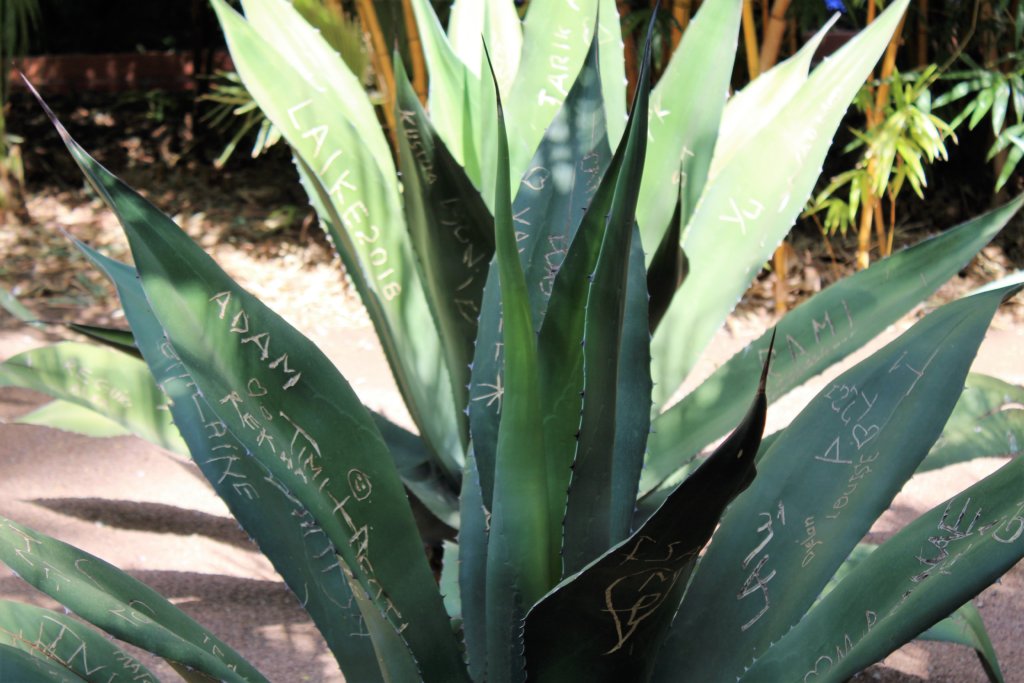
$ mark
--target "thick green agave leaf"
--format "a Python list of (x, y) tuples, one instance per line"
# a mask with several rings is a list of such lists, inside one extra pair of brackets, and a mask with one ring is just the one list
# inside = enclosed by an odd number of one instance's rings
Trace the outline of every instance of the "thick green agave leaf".
[(76, 323), (68, 323), (67, 328), (89, 337), (97, 341), (134, 356), (141, 357), (130, 331), (122, 329)]
[(703, 3), (683, 37), (663, 75), (651, 94), (648, 147), (637, 211), (637, 220), (650, 264), (677, 208), (683, 225), (687, 223), (703, 190), (719, 130), (719, 124), (728, 93), (735, 58), (742, 3), (735, 0), (712, 0)]
[[(75, 619), (40, 607), (5, 600), (0, 602), (0, 644), (20, 649), (33, 657), (59, 666), (85, 680), (112, 681), (119, 678), (146, 683), (154, 683), (158, 680), (148, 669), (133, 657), (119, 648), (107, 637)], [(0, 680), (10, 681), (27, 680), (6, 674), (0, 664)]]
[(343, 59), (293, 7), (291, 3), (280, 0), (243, 0), (242, 4), (248, 24), (261, 36), (319, 93), (328, 88), (345, 96), (337, 99), (340, 109), (334, 113), (346, 121), (357, 131), (360, 142), (370, 151), (369, 158), (379, 170), (389, 191), (397, 191), (397, 184), (390, 146), (378, 121), (373, 104), (365, 93), (360, 76), (353, 73)]
[(308, 612), (347, 676), (362, 681), (382, 681), (371, 643), (365, 638), (353, 638), (352, 633), (365, 633), (362, 616), (355, 604), (332, 548), (322, 533), (313, 533), (312, 517), (282, 482), (274, 478), (263, 465), (246, 454), (246, 447), (217, 415), (185, 369), (147, 302), (136, 270), (106, 257), (76, 240), (83, 253), (114, 282), (127, 319), (152, 374), (169, 399), (169, 410), (195, 463), (241, 525), (274, 566)]
[[(487, 615), (486, 598), (488, 524), (487, 511), (484, 506), (482, 489), (474, 452), (472, 448), (468, 452), (460, 499), (460, 513), (461, 521), (458, 538), (458, 578), (464, 641), (469, 672), (472, 680), (483, 681), (486, 672), (487, 636)], [(449, 559), (446, 554), (445, 563)]]
[(574, 2), (559, 0), (534, 0), (530, 5), (523, 27), (523, 49), (521, 61), (507, 101), (509, 127), (511, 171), (513, 179), (528, 175), (531, 159), (550, 124), (569, 94), (594, 39), (600, 43), (601, 59), (601, 78), (609, 129), (609, 139), (617, 142), (625, 122), (625, 101), (621, 35), (615, 3), (608, 0), (581, 0)]
[[(801, 618), (825, 585), (919, 464), (940, 433), (960, 393), (971, 362), (997, 306), (1018, 288), (1009, 288), (958, 300), (933, 312), (898, 339), (831, 382), (781, 434), (758, 463), (758, 483), (732, 505), (702, 559), (660, 657), (655, 680), (672, 680), (673, 672), (686, 669), (698, 680), (732, 680)], [(964, 602), (965, 598), (947, 608), (944, 616)], [(705, 618), (712, 604), (716, 619)]]
[(1015, 459), (990, 476), (918, 518), (871, 554), (789, 632), (762, 655), (739, 680), (773, 682), (794, 672), (816, 682), (841, 681), (910, 640), (989, 585), (1024, 556), (1024, 500), (1024, 460)]
[[(607, 140), (596, 42), (573, 88), (547, 132), (531, 163), (531, 170), (523, 177), (512, 208), (516, 239), (520, 250), (520, 263), (524, 269), (534, 329), (540, 329), (556, 277), (611, 158)], [(485, 287), (473, 364), (469, 407), (470, 429), (479, 472), (485, 506), (490, 509), (493, 487), (494, 456), (499, 418), (504, 394), (503, 343), (499, 282), (497, 268), (491, 267)], [(567, 426), (575, 433), (578, 422), (578, 410)], [(550, 370), (542, 367), (542, 380)], [(558, 478), (567, 480), (568, 472)]]
[(59, 133), (90, 181), (115, 211), (127, 235), (151, 310), (168, 337), (175, 357), (209, 407), (246, 452), (251, 453), (311, 515), (310, 522), (324, 532), (326, 543), (409, 645), (425, 677), (460, 681), (466, 675), (454, 636), (450, 636), (450, 626), (424, 555), (402, 484), (373, 420), (337, 369), (311, 342), (233, 281), (167, 217), (87, 156), (57, 123)]
[(792, 56), (763, 73), (729, 99), (722, 114), (709, 175), (714, 176), (732, 159), (735, 153), (760, 135), (762, 130), (769, 125), (806, 82), (814, 56), (823, 39), (839, 18), (838, 13), (820, 29)]
[[(435, 132), (410, 85), (400, 62), (396, 62), (398, 140), (400, 144), (400, 166), (404, 182), (403, 196), (406, 219), (428, 294), (435, 303), (434, 310), (447, 358), (452, 390), (457, 406), (468, 406), (470, 370), (483, 290), (494, 249), (493, 218), (477, 191)], [(458, 410), (459, 430), (465, 443), (468, 439), (468, 425), (463, 412)]]
[(562, 508), (552, 509), (548, 490), (546, 452), (542, 427), (541, 398), (536, 342), (525, 278), (519, 261), (508, 181), (508, 151), (502, 106), (498, 98), (498, 162), (495, 196), (496, 265), (500, 279), (504, 348), (504, 373), (506, 389), (498, 431), (486, 569), (487, 680), (497, 683), (522, 680), (521, 634), (519, 624), (528, 608), (558, 580), (559, 530)]
[(111, 349), (78, 342), (63, 342), (50, 346), (31, 350), (17, 355), (0, 364), (0, 386), (18, 386), (33, 389), (99, 413), (139, 436), (170, 450), (183, 454), (188, 453), (177, 430), (168, 418), (165, 410), (166, 400), (143, 361)]
[(266, 681), (264, 677), (236, 652), (150, 588), (99, 558), (0, 516), (0, 559), (27, 582), (60, 602), (76, 614), (120, 639), (154, 653), (168, 660), (197, 669), (221, 681)]
[(481, 119), (479, 110), (480, 102), (476, 96), (480, 89), (480, 76), (475, 72), (479, 62), (474, 63), (472, 69), (457, 56), (428, 0), (411, 0), (419, 34), (422, 41), (424, 55), (430, 76), (428, 106), (433, 124), (454, 157), (463, 167), (471, 180), (482, 190), (482, 178), (477, 141)]
[(86, 683), (85, 679), (79, 677), (60, 665), (47, 660), (35, 657), (21, 649), (12, 646), (0, 644), (0, 679), (14, 681), (42, 681), (58, 683)]
[(846, 46), (822, 64), (759, 135), (736, 152), (732, 160), (707, 184), (698, 206), (683, 232), (683, 246), (692, 267), (656, 332), (652, 344), (655, 404), (665, 406), (760, 268), (787, 233), (812, 190), (834, 134), (848, 106), (889, 41), (909, 0), (897, 0)]
[[(778, 324), (780, 338), (768, 383), (769, 396), (774, 401), (855, 350), (861, 347), (953, 276), (1004, 227), (1024, 203), (1023, 197), (875, 263), (865, 270), (837, 282), (788, 313)], [(757, 370), (767, 350), (769, 336), (767, 332), (715, 371), (703, 384), (654, 420), (641, 487), (647, 493), (706, 445), (721, 437), (741, 414), (742, 406), (732, 398), (754, 388), (751, 376)]]
[(131, 431), (113, 420), (99, 413), (75, 403), (58, 399), (50, 402), (30, 412), (15, 419), (15, 423), (48, 427), (97, 438), (104, 438), (131, 435)]
[(654, 654), (660, 646), (688, 582), (698, 554), (712, 534), (726, 506), (755, 479), (754, 457), (764, 428), (766, 405), (763, 371), (761, 383), (748, 413), (730, 437), (713, 453), (691, 477), (674, 490), (657, 511), (629, 537), (554, 588), (526, 615), (525, 636), (528, 681), (557, 681), (576, 680), (599, 681), (647, 680), (655, 661)]
[[(1003, 677), (997, 657), (979, 612), (972, 601), (968, 601), (949, 616), (916, 637), (920, 640), (930, 640), (965, 645), (975, 650), (986, 672), (993, 683), (1002, 683)], [(878, 548), (877, 544), (859, 543), (833, 576), (819, 598), (819, 602), (837, 586), (873, 552)]]
[(963, 392), (942, 434), (918, 469), (919, 473), (979, 457), (1017, 457), (1024, 446), (1024, 387), (1016, 386), (995, 378), (977, 374), (970, 374)]
[[(590, 211), (583, 227), (600, 228), (600, 233), (587, 236), (587, 244), (601, 243), (594, 259), (578, 259), (560, 275), (588, 284), (582, 328), (563, 328), (564, 316), (547, 317), (543, 331), (553, 329), (562, 343), (542, 346), (559, 359), (550, 359), (548, 368), (562, 362), (567, 368), (581, 368), (580, 380), (561, 390), (581, 393), (578, 443), (574, 455), (563, 524), (562, 544), (563, 576), (575, 572), (629, 535), (650, 421), (650, 361), (646, 279), (635, 214), (646, 149), (652, 25), (649, 29), (633, 109), (614, 162), (617, 172), (605, 180), (614, 182), (608, 213)], [(561, 426), (567, 437), (573, 423), (570, 419)], [(569, 355), (582, 355), (582, 362), (567, 361)], [(553, 423), (549, 412), (545, 419)]]
[[(438, 333), (416, 268), (410, 240), (404, 224), (394, 172), (380, 170), (374, 148), (364, 145), (360, 128), (346, 117), (346, 98), (366, 95), (334, 89), (334, 80), (310, 80), (252, 26), (220, 0), (215, 4), (235, 65), (253, 97), (279, 129), (324, 191), (325, 202), (334, 210), (323, 217), (350, 273), (358, 273), (361, 295), (376, 328), (398, 386), (425, 439), (437, 453), (444, 468), (456, 479), (462, 461), (462, 448), (457, 431), (451, 429), (456, 410)], [(283, 10), (292, 11), (287, 4), (274, 2)], [(339, 71), (344, 68), (337, 57)]]

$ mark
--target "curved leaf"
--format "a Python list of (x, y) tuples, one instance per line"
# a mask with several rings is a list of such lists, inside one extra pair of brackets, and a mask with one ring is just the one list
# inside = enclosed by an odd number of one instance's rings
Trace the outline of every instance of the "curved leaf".
[(22, 578), (64, 605), (79, 616), (117, 637), (176, 663), (189, 666), (224, 681), (266, 681), (264, 677), (236, 652), (150, 588), (103, 560), (0, 516), (0, 559)]
[[(521, 264), (524, 269), (534, 329), (541, 329), (555, 281), (593, 195), (605, 174), (611, 155), (605, 131), (605, 114), (602, 104), (602, 87), (598, 72), (598, 55), (595, 43), (573, 88), (547, 132), (530, 165), (530, 169), (522, 179), (512, 207), (513, 220)], [(472, 370), (469, 409), (471, 433), (486, 507), (490, 508), (493, 488), (494, 456), (498, 423), (504, 392), (500, 296), (497, 268), (492, 267), (485, 287)], [(578, 410), (565, 427), (573, 435), (578, 425)], [(551, 376), (552, 369), (542, 365), (541, 379)], [(568, 471), (551, 481), (565, 480), (567, 489)], [(571, 458), (571, 450), (564, 458)]]
[(508, 176), (508, 151), (502, 106), (498, 98), (498, 161), (495, 195), (496, 266), (500, 277), (505, 386), (494, 467), (494, 485), (487, 550), (486, 604), (487, 632), (487, 680), (497, 683), (522, 679), (520, 622), (528, 608), (557, 581), (561, 508), (551, 510), (548, 487), (546, 453), (542, 428), (540, 384), (537, 363), (537, 348), (525, 278), (520, 264), (512, 215)]
[[(404, 183), (403, 196), (406, 220), (429, 297), (433, 302), (451, 379), (451, 389), (457, 405), (468, 406), (470, 370), (484, 285), (494, 249), (493, 218), (477, 191), (436, 134), (410, 85), (400, 62), (396, 62), (395, 78), (398, 90), (396, 102), (401, 171)], [(464, 412), (458, 410), (459, 431), (465, 443), (469, 438)]]
[[(222, 0), (214, 3), (237, 69), (250, 92), (321, 185), (332, 212), (322, 215), (350, 271), (358, 271), (362, 286), (360, 293), (376, 328), (398, 386), (422, 434), (436, 452), (444, 469), (456, 480), (461, 463), (462, 448), (457, 431), (451, 429), (456, 411), (440, 341), (415, 263), (404, 221), (394, 172), (388, 163), (382, 171), (375, 147), (364, 144), (361, 128), (377, 121), (356, 123), (345, 115), (351, 108), (343, 102), (352, 94), (334, 88), (335, 80), (318, 81), (319, 72), (299, 70), (272, 44)], [(294, 12), (288, 4), (275, 1), (275, 11)], [(282, 46), (294, 46), (294, 39), (281, 37)], [(336, 56), (337, 68), (329, 74), (345, 69)], [(322, 60), (310, 60), (307, 64), (319, 65)]]
[(0, 385), (30, 388), (99, 413), (132, 432), (160, 446), (181, 454), (188, 452), (165, 409), (166, 399), (157, 386), (144, 362), (116, 350), (78, 342), (62, 342), (21, 353), (0, 364)]
[(750, 282), (794, 223), (812, 190), (834, 134), (848, 106), (889, 41), (909, 1), (897, 0), (845, 47), (821, 64), (760, 134), (736, 152), (731, 161), (707, 184), (699, 205), (683, 232), (683, 248), (692, 267), (654, 335), (652, 345), (655, 405), (665, 406)]
[(754, 457), (764, 428), (766, 404), (764, 389), (766, 363), (759, 388), (748, 413), (730, 437), (712, 454), (692, 476), (671, 493), (659, 509), (629, 537), (554, 588), (527, 615), (525, 632), (528, 681), (557, 681), (576, 680), (599, 681), (648, 680), (658, 650), (696, 562), (698, 552), (707, 542), (727, 505), (755, 479)]
[[(31, 605), (4, 600), (0, 602), (0, 643), (17, 648), (40, 660), (55, 664), (88, 681), (111, 681), (122, 678), (143, 683), (156, 683), (157, 679), (148, 669), (133, 657), (119, 648), (106, 636), (97, 632), (81, 622), (56, 612)], [(25, 680), (3, 670), (0, 664), (0, 680), (11, 681)]]
[(806, 672), (807, 680), (838, 683), (920, 633), (986, 587), (1024, 556), (1024, 502), (1020, 496), (1024, 486), (1024, 460), (1017, 459), (968, 489), (919, 517), (872, 553), (743, 675), (740, 680), (772, 682), (795, 671)]
[[(634, 241), (636, 207), (646, 148), (652, 25), (649, 29), (633, 109), (615, 161), (614, 190), (607, 213), (587, 212), (598, 219), (589, 227), (600, 228), (600, 249), (584, 273), (566, 271), (563, 277), (573, 275), (588, 283), (583, 330), (561, 330), (561, 348), (552, 349), (564, 363), (568, 354), (582, 353), (582, 396), (578, 437), (563, 522), (562, 545), (563, 575), (573, 573), (628, 536), (650, 422), (650, 364), (646, 282), (641, 245)], [(580, 385), (566, 387), (571, 393)]]
[(371, 417), (332, 363), (307, 339), (230, 279), (178, 226), (90, 158), (57, 123), (58, 131), (89, 180), (116, 212), (126, 232), (151, 310), (170, 340), (169, 360), (179, 363), (215, 418), (252, 455), (311, 516), (310, 522), (325, 534), (328, 552), (334, 552), (396, 629), (402, 632), (425, 676), (460, 680), (466, 676), (454, 637), (443, 637), (451, 629), (425, 558), (402, 484)]
[(664, 73), (652, 92), (649, 119), (649, 141), (637, 210), (637, 218), (649, 265), (679, 203), (682, 224), (687, 223), (703, 190), (719, 131), (719, 125), (729, 88), (739, 30), (741, 1), (733, 0), (712, 0), (703, 3), (683, 37)]
[(123, 308), (151, 372), (169, 398), (169, 409), (195, 463), (245, 531), (258, 545), (308, 612), (347, 676), (368, 682), (382, 680), (371, 644), (364, 638), (353, 638), (352, 634), (366, 632), (361, 615), (328, 541), (322, 533), (310, 533), (311, 516), (281, 482), (273, 477), (258, 461), (245, 455), (245, 446), (230, 432), (226, 423), (219, 419), (166, 339), (164, 331), (150, 309), (135, 269), (99, 254), (81, 242), (75, 242), (85, 255), (112, 280), (117, 289)]
[[(999, 303), (1020, 288), (1009, 288), (961, 299), (936, 310), (892, 343), (832, 381), (782, 433), (758, 462), (758, 483), (731, 506), (707, 550), (683, 602), (658, 666), (659, 681), (684, 667), (698, 679), (738, 676), (799, 620), (877, 517), (885, 510), (937, 438), (958, 397), (971, 362)], [(715, 620), (705, 619), (706, 610), (714, 604)], [(966, 597), (948, 608), (942, 617), (964, 602)]]
[(52, 681), (58, 683), (86, 683), (85, 680), (56, 664), (33, 656), (24, 651), (14, 647), (0, 644), (0, 676), (3, 680), (22, 681)]
[(1017, 457), (1024, 446), (1024, 388), (984, 375), (972, 374), (967, 377), (966, 387), (942, 433), (919, 468), (918, 472), (932, 470), (979, 457)]
[[(1023, 196), (999, 208), (872, 264), (869, 268), (837, 282), (788, 313), (778, 324), (780, 340), (769, 377), (769, 395), (774, 401), (869, 341), (958, 272), (1024, 205)], [(753, 389), (751, 374), (757, 370), (767, 350), (769, 334), (764, 334), (726, 362), (696, 389), (655, 419), (641, 489), (648, 492), (705, 446), (721, 436), (741, 414), (742, 406), (731, 397)]]

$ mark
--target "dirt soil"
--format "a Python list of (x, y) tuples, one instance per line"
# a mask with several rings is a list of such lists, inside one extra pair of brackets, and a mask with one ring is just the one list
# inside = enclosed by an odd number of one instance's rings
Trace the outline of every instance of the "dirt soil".
[[(44, 396), (24, 390), (0, 388), (0, 513), (104, 558), (152, 586), (248, 658), (273, 681), (341, 681), (341, 677), (322, 639), (267, 561), (258, 553), (192, 464), (135, 438), (94, 439), (11, 421), (47, 401)], [(284, 156), (214, 171), (207, 161), (187, 125), (150, 120), (152, 102), (103, 107), (63, 102), (58, 110), (73, 131), (105, 163), (171, 215), (237, 279), (325, 349), (369, 406), (411, 427), (364, 311), (345, 283), (340, 267), (311, 221)], [(82, 186), (82, 181), (37, 115), (24, 106), (21, 131), (33, 142), (24, 148), (29, 173), (28, 222), (21, 225), (10, 217), (0, 234), (0, 284), (12, 290), (44, 320), (123, 321), (109, 287), (75, 254), (62, 229), (118, 258), (126, 258), (126, 247), (113, 218)], [(972, 651), (958, 646), (913, 642), (854, 678), (859, 681), (968, 683), (987, 680)], [(976, 599), (1009, 682), (1024, 683), (1024, 565), (1019, 565)], [(884, 540), (903, 524), (999, 467), (1005, 460), (987, 458), (913, 478), (869, 535), (872, 542)], [(697, 373), (704, 376), (772, 324), (771, 277), (759, 281), (710, 349)], [(1016, 383), (1024, 383), (1024, 333), (1019, 304), (1007, 306), (992, 325), (974, 368)], [(872, 348), (896, 336), (937, 303), (1014, 267), (998, 248), (991, 248), (938, 296), (889, 329)], [(811, 293), (830, 280), (831, 263), (818, 245), (797, 242), (798, 265), (790, 273), (790, 290)], [(0, 360), (58, 338), (58, 327), (39, 333), (0, 312)], [(838, 369), (797, 390), (769, 408), (769, 431), (785, 425)], [(0, 597), (56, 608), (57, 604), (0, 566)], [(163, 662), (144, 653), (139, 655), (161, 678), (177, 679)]]

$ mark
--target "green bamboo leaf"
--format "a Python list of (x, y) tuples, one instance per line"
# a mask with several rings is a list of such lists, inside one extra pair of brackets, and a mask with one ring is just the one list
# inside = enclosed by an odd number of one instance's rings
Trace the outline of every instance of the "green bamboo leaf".
[(430, 78), (428, 105), (433, 122), (450, 152), (463, 167), (472, 181), (481, 189), (481, 171), (476, 144), (480, 122), (479, 103), (475, 95), (479, 91), (481, 78), (475, 72), (477, 62), (472, 69), (457, 56), (428, 0), (411, 0)]
[(264, 677), (236, 652), (150, 588), (101, 559), (0, 516), (0, 559), (23, 579), (61, 603), (79, 616), (118, 638), (179, 664), (193, 667), (219, 680), (232, 681), (266, 681)]
[(509, 188), (509, 155), (504, 123), (504, 112), (495, 86), (497, 101), (498, 165), (495, 183), (495, 218), (496, 264), (500, 280), (506, 389), (498, 431), (487, 561), (486, 597), (487, 621), (487, 679), (496, 682), (522, 680), (520, 623), (527, 609), (557, 581), (559, 544), (558, 527), (561, 509), (551, 510), (546, 477), (547, 468), (541, 412), (541, 398), (536, 341), (525, 277), (519, 261)]
[(582, 352), (582, 400), (578, 439), (565, 511), (562, 548), (563, 575), (574, 573), (629, 534), (650, 423), (650, 363), (646, 281), (642, 250), (634, 221), (647, 144), (647, 117), (650, 88), (650, 54), (654, 23), (650, 25), (631, 116), (618, 151), (613, 195), (607, 214), (598, 214), (601, 246), (588, 276), (579, 275), (588, 285), (581, 347), (574, 342), (581, 335), (567, 336), (562, 341), (561, 356)]
[[(698, 680), (737, 677), (801, 618), (825, 585), (916, 468), (938, 436), (961, 391), (966, 374), (997, 306), (1020, 286), (964, 298), (936, 310), (895, 341), (831, 382), (774, 442), (758, 464), (758, 484), (731, 506), (701, 561), (660, 658), (658, 681), (676, 671), (687, 670)], [(715, 620), (705, 619), (706, 609), (714, 604)], [(939, 616), (944, 616), (966, 600), (966, 595)], [(728, 638), (729, 649), (718, 647)]]
[(719, 131), (719, 125), (729, 88), (739, 29), (741, 3), (734, 0), (712, 0), (703, 4), (686, 31), (667, 68), (651, 94), (649, 121), (649, 142), (637, 211), (637, 218), (650, 263), (681, 199), (681, 221), (686, 225), (703, 190)]
[[(534, 328), (540, 329), (546, 313), (554, 282), (596, 189), (601, 182), (611, 157), (605, 130), (605, 112), (602, 106), (602, 83), (599, 76), (597, 47), (595, 43), (573, 88), (545, 135), (516, 194), (512, 209), (520, 260), (524, 269)], [(504, 388), (500, 296), (497, 268), (491, 267), (485, 287), (473, 364), (469, 408), (471, 433), (481, 481), (485, 506), (490, 509), (493, 487), (494, 451)], [(578, 407), (570, 422), (570, 433), (574, 435), (578, 422)], [(570, 458), (576, 442), (571, 441), (565, 458)], [(550, 367), (541, 370), (542, 378), (547, 377)], [(567, 480), (567, 470), (559, 479)], [(583, 311), (578, 305), (575, 314)], [(552, 443), (553, 452), (559, 451)]]
[(94, 186), (115, 211), (125, 231), (153, 314), (169, 337), (172, 357), (188, 375), (212, 412), (239, 443), (306, 509), (347, 572), (351, 573), (408, 643), (425, 676), (458, 681), (466, 675), (454, 637), (438, 636), (451, 631), (426, 560), (402, 484), (372, 418), (330, 361), (308, 340), (231, 279), (169, 219), (89, 157), (55, 122), (70, 151)]
[(1019, 455), (1024, 441), (1024, 388), (984, 375), (972, 374), (967, 377), (966, 385), (943, 432), (917, 471), (923, 472), (979, 457), (1015, 457)]
[(996, 653), (977, 607), (971, 602), (967, 602), (948, 617), (937, 623), (926, 631), (917, 636), (917, 640), (927, 640), (960, 644), (974, 649), (987, 676), (992, 683), (1004, 683), (1004, 677)]
[(535, 681), (579, 680), (598, 681), (648, 680), (655, 661), (654, 654), (660, 647), (702, 546), (707, 542), (727, 505), (755, 479), (754, 457), (764, 428), (766, 404), (763, 371), (760, 386), (747, 414), (730, 437), (709, 457), (690, 479), (682, 483), (632, 535), (553, 589), (527, 615), (525, 630), (528, 680)]
[[(600, 41), (610, 40), (610, 36), (601, 37), (594, 29), (598, 13), (598, 0), (581, 0), (569, 3), (558, 0), (534, 0), (530, 5), (523, 26), (523, 46), (521, 62), (505, 104), (509, 126), (511, 178), (521, 178), (529, 171), (529, 163), (546, 131), (568, 95), (596, 34)], [(609, 111), (609, 122), (615, 114)]]
[[(435, 302), (434, 312), (437, 317), (451, 378), (451, 389), (457, 405), (468, 406), (469, 366), (472, 359), (483, 290), (494, 249), (493, 218), (477, 191), (436, 134), (410, 85), (400, 62), (396, 63), (398, 140), (400, 144), (400, 166), (404, 183), (403, 195), (406, 219), (430, 299)], [(469, 438), (464, 412), (458, 411), (459, 431), (465, 441)]]
[(130, 435), (131, 431), (113, 420), (91, 409), (68, 401), (54, 400), (16, 419), (16, 423), (49, 427), (97, 438), (105, 438)]
[[(343, 115), (349, 110), (344, 101), (351, 94), (331, 87), (333, 81), (308, 80), (245, 20), (220, 0), (214, 2), (236, 67), (259, 106), (280, 130), (324, 190), (325, 201), (334, 211), (324, 216), (338, 250), (343, 254), (349, 272), (360, 272), (363, 300), (380, 336), (395, 379), (420, 430), (452, 478), (456, 478), (461, 465), (462, 449), (458, 433), (449, 427), (455, 423), (456, 410), (440, 341), (418, 274), (408, 234), (405, 228), (394, 171), (382, 171), (373, 148), (364, 145), (359, 127)], [(288, 6), (275, 2), (276, 11), (293, 11)]]
[(155, 383), (145, 363), (115, 350), (79, 342), (62, 342), (21, 353), (0, 364), (0, 386), (18, 386), (35, 390), (99, 413), (145, 439), (177, 453), (188, 453), (165, 408), (166, 398)]
[(807, 672), (808, 680), (837, 683), (880, 658), (900, 644), (909, 641), (997, 579), (1024, 556), (1024, 516), (1020, 492), (1024, 489), (1024, 460), (1015, 459), (990, 476), (918, 518), (871, 554), (742, 676), (741, 681), (776, 681), (795, 672)]
[(348, 584), (326, 538), (320, 533), (310, 533), (311, 516), (282, 482), (274, 478), (258, 461), (245, 455), (246, 446), (230, 432), (226, 423), (219, 419), (176, 354), (150, 308), (135, 269), (108, 258), (76, 240), (75, 245), (114, 282), (127, 319), (134, 332), (151, 372), (170, 400), (169, 409), (197, 466), (240, 524), (274, 566), (308, 612), (347, 676), (360, 681), (382, 681), (372, 646), (366, 638), (352, 638), (353, 633), (365, 633), (362, 616), (352, 600)]
[(849, 104), (890, 39), (909, 0), (897, 0), (841, 50), (820, 65), (762, 133), (741, 148), (706, 187), (700, 203), (684, 231), (682, 245), (690, 260), (691, 270), (653, 337), (652, 345), (655, 404), (664, 407), (764, 262), (789, 230), (810, 195), (833, 136)]
[[(868, 268), (836, 283), (789, 312), (778, 325), (780, 336), (767, 390), (774, 401), (868, 342), (954, 275), (1009, 222), (1024, 204), (1023, 197), (873, 264)], [(751, 373), (756, 372), (767, 350), (769, 336), (767, 332), (715, 371), (700, 387), (655, 419), (640, 490), (649, 491), (701, 449), (726, 433), (730, 424), (740, 417), (742, 408), (732, 397), (752, 390)]]
[(0, 644), (0, 676), (3, 680), (36, 682), (41, 681), (60, 683), (86, 683), (84, 679), (72, 673), (63, 667), (46, 660), (35, 657), (20, 649), (7, 645)]
[[(157, 680), (150, 671), (133, 657), (119, 648), (107, 637), (79, 621), (53, 611), (30, 605), (5, 600), (0, 602), (0, 644), (17, 648), (36, 658), (59, 666), (85, 680), (94, 681), (111, 681), (120, 678), (147, 683), (155, 683)], [(0, 679), (8, 681), (26, 680), (5, 674), (0, 664)]]

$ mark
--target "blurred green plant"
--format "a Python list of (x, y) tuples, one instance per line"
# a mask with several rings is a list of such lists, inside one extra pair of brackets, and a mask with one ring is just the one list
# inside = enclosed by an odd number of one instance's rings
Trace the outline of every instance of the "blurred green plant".
[(28, 49), (31, 35), (39, 23), (39, 0), (4, 0), (0, 5), (0, 217), (12, 201), (20, 202), (20, 189), (24, 184), (24, 173), (18, 146), (23, 140), (7, 131), (6, 121), (10, 91), (9, 75), (14, 57), (24, 54)]
[[(948, 304), (826, 386), (789, 427), (761, 441), (767, 404), (867, 342), (956, 273), (1024, 205), (1024, 197), (876, 264), (802, 304), (682, 399), (675, 396), (697, 359), (804, 206), (845, 110), (888, 43), (908, 2), (899, 0), (832, 59), (807, 73), (823, 34), (725, 103), (742, 13), (738, 0), (706, 0), (656, 87), (650, 88), (650, 38), (628, 118), (619, 27), (612, 0), (534, 1), (520, 26), (512, 2), (489, 0), (481, 13), (465, 2), (445, 34), (426, 0), (412, 2), (431, 75), (428, 118), (401, 66), (395, 68), (398, 163), (357, 77), (288, 3), (244, 0), (244, 17), (219, 0), (215, 7), (242, 80), (292, 149), (306, 188), (372, 319), (418, 436), (367, 410), (323, 352), (231, 279), (168, 218), (92, 159), (55, 123), (82, 171), (122, 221), (135, 266), (121, 264), (75, 242), (116, 284), (131, 332), (92, 331), (109, 346), (62, 344), (33, 351), (0, 364), (0, 382), (44, 391), (71, 405), (77, 429), (85, 411), (191, 458), (306, 607), (350, 681), (718, 681), (843, 680), (919, 634), (972, 644), (993, 681), (1003, 677), (971, 598), (1024, 556), (1023, 458), (925, 514), (873, 552), (858, 544), (942, 436), (944, 462), (1004, 452), (976, 417), (1019, 393), (981, 380), (963, 404), (968, 368), (995, 309), (1021, 285), (1005, 285)], [(0, 520), (0, 559), (88, 622), (169, 660), (187, 680), (264, 680), (250, 664), (157, 594), (98, 559), (9, 520)], [(48, 666), (82, 675), (81, 663), (63, 650), (12, 637), (0, 649), (4, 666)], [(446, 540), (439, 588), (424, 556), (409, 497), (459, 534)], [(0, 634), (37, 632), (42, 615), (0, 611)], [(28, 416), (35, 423), (72, 427), (63, 409)], [(133, 348), (141, 360), (108, 345)]]
[[(897, 199), (906, 183), (921, 200), (927, 183), (926, 165), (947, 157), (945, 138), (954, 137), (955, 122), (950, 125), (934, 114), (930, 88), (938, 77), (937, 66), (931, 65), (919, 72), (904, 74), (896, 70), (889, 81), (888, 97), (883, 105), (881, 122), (863, 131), (851, 129), (855, 139), (842, 152), (847, 153), (861, 149), (859, 157), (853, 168), (834, 176), (826, 187), (815, 196), (808, 210), (808, 216), (824, 212), (823, 230), (828, 234), (840, 233), (845, 236), (851, 225), (855, 225), (862, 210), (875, 211), (874, 221), (882, 258), (891, 254), (896, 224)], [(856, 108), (863, 113), (875, 104), (875, 83), (862, 89), (855, 101)], [(886, 197), (889, 204), (888, 221), (883, 220), (881, 204), (867, 203), (868, 197)]]

